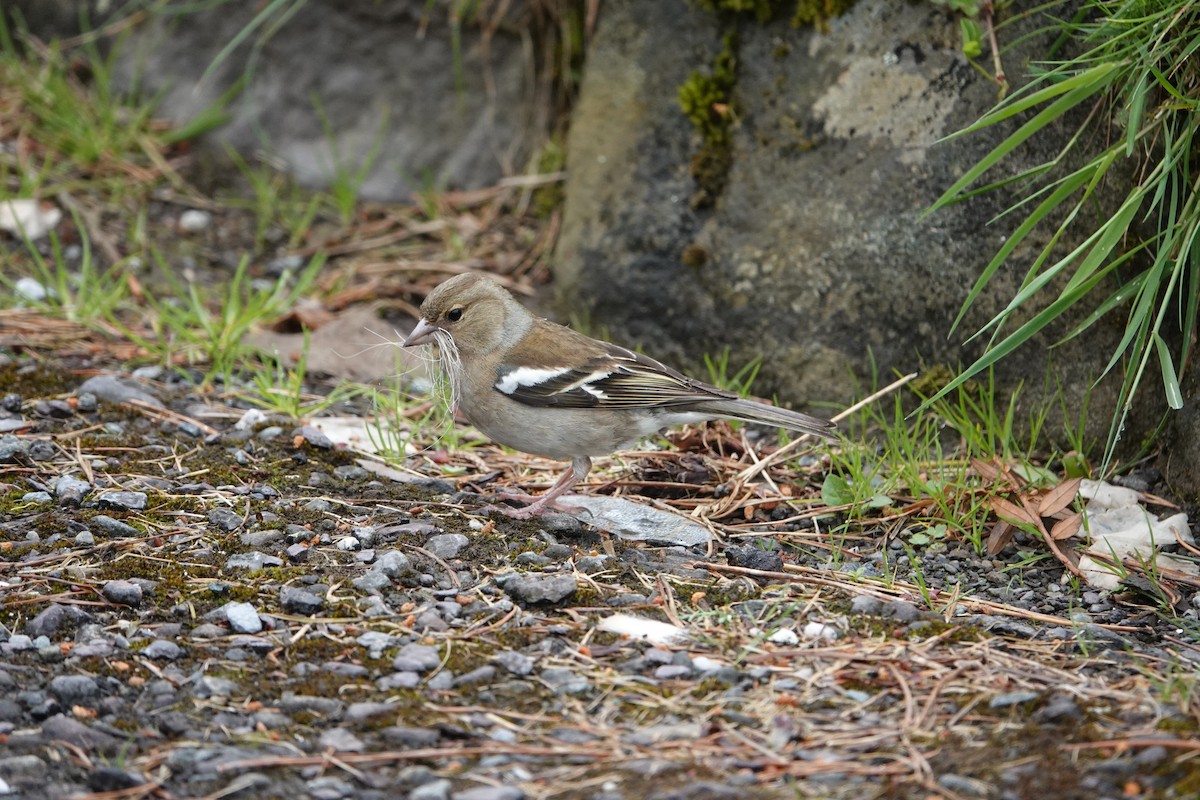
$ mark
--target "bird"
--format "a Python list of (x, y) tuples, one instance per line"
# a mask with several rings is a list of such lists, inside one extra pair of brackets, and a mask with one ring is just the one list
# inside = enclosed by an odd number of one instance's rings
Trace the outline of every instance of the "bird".
[(437, 343), (441, 366), (449, 379), (452, 406), (477, 429), (496, 443), (531, 454), (572, 463), (552, 487), (525, 507), (496, 509), (512, 517), (537, 517), (559, 504), (559, 498), (590, 473), (592, 458), (610, 454), (669, 427), (719, 418), (773, 426), (831, 439), (836, 426), (830, 421), (751, 400), (692, 378), (645, 355), (591, 337), (534, 315), (516, 300), (492, 275), (480, 272), (466, 272), (441, 282), (426, 296), (419, 309), (419, 320), (401, 345), (407, 347)]

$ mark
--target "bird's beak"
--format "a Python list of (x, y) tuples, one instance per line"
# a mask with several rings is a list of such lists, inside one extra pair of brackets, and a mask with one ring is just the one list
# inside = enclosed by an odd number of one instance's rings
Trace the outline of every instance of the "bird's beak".
[(404, 341), (402, 346), (407, 347), (429, 343), (433, 340), (433, 334), (439, 329), (424, 319), (420, 319), (412, 331)]

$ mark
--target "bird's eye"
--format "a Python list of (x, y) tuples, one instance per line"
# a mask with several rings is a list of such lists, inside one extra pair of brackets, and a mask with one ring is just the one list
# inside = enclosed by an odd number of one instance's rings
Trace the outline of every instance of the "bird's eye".
[(461, 307), (454, 307), (447, 312), (447, 319), (451, 322), (458, 322), (463, 316), (465, 310)]

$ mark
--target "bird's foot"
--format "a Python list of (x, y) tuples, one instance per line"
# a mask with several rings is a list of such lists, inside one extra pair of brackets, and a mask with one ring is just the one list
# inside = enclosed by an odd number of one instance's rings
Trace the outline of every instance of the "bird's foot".
[(543, 495), (536, 495), (521, 491), (511, 487), (505, 487), (497, 490), (497, 495), (504, 500), (513, 500), (524, 503), (530, 504), (538, 502)]
[[(533, 501), (529, 505), (517, 507), (504, 505), (490, 504), (483, 506), (482, 510), (489, 512), (493, 511), (510, 518), (524, 520), (535, 518), (545, 514), (558, 512), (567, 513), (582, 510), (581, 507), (568, 504), (563, 502), (557, 498), (531, 498)], [(513, 497), (513, 495), (506, 495), (506, 497)]]

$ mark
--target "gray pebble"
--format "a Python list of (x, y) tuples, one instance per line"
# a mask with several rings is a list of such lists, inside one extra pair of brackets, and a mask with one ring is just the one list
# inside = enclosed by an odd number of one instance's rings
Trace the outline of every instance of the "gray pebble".
[(74, 538), (75, 544), (80, 546), (87, 547), (95, 546), (95, 536), (90, 532), (85, 530), (77, 534)]
[(760, 570), (778, 572), (783, 570), (783, 560), (781, 555), (777, 552), (752, 545), (738, 546), (731, 545), (725, 548), (725, 553), (728, 563), (735, 566)]
[(383, 715), (396, 712), (397, 708), (395, 704), (380, 702), (359, 702), (350, 704), (346, 709), (345, 716), (346, 723), (361, 723)]
[(404, 482), (407, 484), (436, 495), (451, 495), (455, 493), (456, 489), (455, 484), (445, 479), (425, 476), (416, 476), (411, 478), (406, 478)]
[(426, 686), (433, 691), (447, 691), (454, 687), (455, 675), (451, 670), (444, 669), (428, 679)]
[(225, 606), (225, 615), (232, 629), (239, 633), (253, 634), (260, 632), (263, 628), (262, 621), (253, 605), (245, 602), (233, 602)]
[(470, 671), (458, 677), (454, 682), (455, 687), (476, 685), (489, 683), (495, 678), (496, 672), (495, 666), (486, 665)]
[(542, 567), (553, 563), (552, 559), (543, 554), (531, 551), (526, 551), (517, 555), (515, 560), (517, 565), (525, 567)]
[(116, 404), (134, 400), (156, 407), (162, 407), (162, 403), (145, 389), (143, 385), (135, 381), (126, 381), (111, 375), (100, 375), (89, 378), (76, 391), (77, 396), (85, 393), (89, 393), (103, 401)]
[(12, 634), (5, 644), (6, 649), (12, 652), (19, 652), (34, 649), (33, 638), (25, 634)]
[(103, 596), (111, 602), (132, 607), (139, 607), (143, 598), (143, 588), (132, 581), (120, 580), (110, 580), (105, 583), (101, 591)]
[(145, 781), (141, 776), (133, 772), (110, 766), (100, 766), (88, 774), (88, 788), (95, 792), (119, 792), (143, 785)]
[(309, 796), (315, 800), (341, 800), (348, 797), (353, 797), (355, 793), (354, 787), (346, 781), (334, 776), (323, 776), (309, 781), (306, 785)]
[(142, 535), (141, 531), (135, 527), (113, 518), (106, 515), (96, 515), (91, 519), (90, 523), (111, 536), (125, 538), (138, 537)]
[(414, 671), (397, 671), (376, 681), (377, 688), (381, 691), (387, 692), (402, 689), (412, 689), (419, 685), (420, 681), (420, 675)]
[(84, 704), (100, 695), (100, 686), (92, 677), (84, 675), (60, 675), (51, 680), (49, 686), (50, 692), (62, 703), (66, 706)]
[(660, 665), (672, 663), (674, 655), (671, 651), (661, 648), (654, 647), (646, 650), (643, 656), (643, 660), (649, 664), (656, 664)]
[(1034, 713), (1033, 718), (1039, 722), (1052, 722), (1061, 723), (1081, 719), (1082, 711), (1073, 695), (1059, 692), (1052, 695), (1046, 703)]
[(53, 399), (55, 400), (39, 400), (35, 405), (35, 412), (40, 416), (50, 417), (60, 419), (66, 419), (74, 416), (74, 409), (70, 404), (62, 400)]
[(289, 586), (281, 588), (280, 599), (282, 608), (289, 613), (307, 616), (317, 614), (324, 605), (324, 599), (310, 592), (294, 587)]
[(52, 604), (24, 624), (24, 632), (32, 637), (51, 636), (65, 623), (71, 623), (78, 624), (92, 621), (92, 616), (77, 606), (66, 606), (58, 604)]
[(418, 522), (414, 521), (384, 528), (382, 532), (393, 534), (399, 533), (408, 534), (412, 534), (420, 536), (428, 536), (438, 530), (435, 525), (425, 522)]
[(22, 497), (22, 501), (27, 503), (48, 504), (52, 502), (53, 498), (48, 492), (42, 491), (33, 491), (25, 493)]
[(425, 542), (425, 549), (442, 559), (447, 560), (456, 558), (463, 549), (469, 544), (469, 540), (465, 535), (456, 533), (448, 533), (433, 536)]
[(409, 749), (432, 747), (437, 745), (440, 735), (436, 730), (425, 728), (401, 726), (391, 726), (378, 731), (387, 742)]
[(384, 650), (392, 646), (396, 643), (395, 638), (388, 634), (378, 631), (369, 631), (359, 636), (355, 639), (356, 643), (370, 651), (372, 658), (381, 657), (375, 653), (380, 653)]
[(58, 714), (42, 721), (42, 734), (47, 740), (60, 739), (87, 750), (96, 750), (108, 753), (116, 752), (123, 743), (122, 739), (92, 728), (73, 718)]
[(148, 645), (142, 652), (144, 656), (152, 660), (159, 661), (171, 661), (180, 658), (182, 654), (181, 648), (173, 642), (163, 639), (157, 639)]
[(906, 601), (897, 600), (887, 603), (883, 608), (883, 616), (901, 622), (911, 622), (920, 618), (921, 612), (915, 605)]
[(202, 623), (191, 630), (191, 637), (199, 639), (213, 639), (222, 637), (226, 635), (226, 630), (218, 625), (210, 623)]
[(217, 697), (233, 697), (240, 692), (238, 684), (230, 679), (208, 675), (201, 675), (194, 681), (192, 691), (195, 696), (202, 699)]
[(148, 498), (146, 493), (133, 491), (114, 491), (103, 494), (98, 497), (96, 502), (98, 507), (113, 510), (142, 511), (147, 507)]
[(451, 782), (445, 779), (436, 779), (412, 789), (407, 796), (407, 800), (448, 800)]
[(495, 579), (502, 589), (517, 601), (529, 603), (553, 603), (563, 601), (577, 590), (577, 582), (574, 576), (569, 574), (551, 575), (509, 574)]
[(301, 711), (318, 713), (326, 715), (333, 715), (340, 714), (344, 708), (344, 703), (334, 698), (306, 695), (298, 695), (290, 691), (284, 691), (277, 705), (283, 711), (289, 714), (294, 714)]
[(543, 555), (552, 560), (561, 561), (571, 557), (574, 553), (572, 548), (564, 544), (552, 542), (542, 551)]
[(567, 668), (552, 668), (541, 671), (540, 678), (559, 694), (577, 694), (587, 691), (590, 687), (590, 681), (584, 677)]
[[(276, 529), (266, 529), (262, 530), (244, 531), (239, 535), (239, 540), (244, 545), (256, 549), (260, 549), (265, 548), (283, 539), (284, 535), (283, 531)], [(240, 517), (236, 517), (239, 525), (244, 522)], [(210, 515), (210, 521), (213, 521)]]
[(24, 456), (28, 455), (31, 445), (29, 440), (21, 439), (12, 435), (6, 434), (0, 437), (0, 463), (9, 463), (18, 461)]
[(378, 570), (390, 578), (397, 578), (409, 572), (412, 568), (410, 558), (396, 550), (388, 550), (378, 555), (373, 569)]
[(584, 525), (575, 517), (569, 514), (561, 513), (551, 513), (541, 516), (538, 521), (545, 532), (555, 537), (578, 538), (584, 531)]
[(341, 752), (365, 752), (366, 744), (347, 728), (336, 727), (324, 731), (319, 738), (319, 742), (322, 749), (331, 749)]
[(580, 571), (586, 574), (594, 574), (608, 570), (613, 568), (616, 563), (614, 559), (606, 555), (599, 556), (588, 556), (580, 558), (576, 561), (576, 568)]
[(48, 772), (48, 765), (43, 759), (35, 755), (14, 755), (0, 758), (0, 774), (9, 780), (18, 781), (27, 781), (43, 778)]
[(851, 602), (851, 612), (855, 614), (868, 615), (876, 616), (880, 614), (882, 610), (883, 604), (879, 599), (864, 595), (858, 595), (853, 598)]
[(29, 444), (28, 453), (29, 458), (35, 461), (49, 461), (54, 459), (59, 455), (59, 450), (58, 446), (48, 441), (42, 440), (35, 440)]
[(242, 517), (230, 509), (226, 508), (214, 508), (207, 513), (208, 521), (219, 529), (227, 532), (231, 532), (238, 529), (243, 525), (244, 521)]
[(400, 671), (408, 670), (420, 672), (425, 672), (435, 669), (440, 665), (442, 660), (437, 648), (429, 645), (422, 645), (410, 643), (402, 647), (393, 661), (393, 669)]
[(311, 446), (322, 449), (332, 449), (334, 445), (331, 439), (323, 432), (312, 426), (303, 426), (292, 431), (292, 437), (301, 437)]
[(258, 571), (265, 567), (278, 567), (283, 565), (282, 559), (268, 555), (255, 551), (255, 552), (236, 554), (226, 560), (226, 569), (245, 569), (251, 571)]
[(391, 580), (385, 573), (378, 569), (378, 562), (375, 568), (370, 569), (360, 576), (352, 580), (352, 583), (355, 587), (365, 591), (380, 591), (391, 586)]
[(370, 474), (362, 467), (355, 465), (344, 465), (334, 468), (334, 475), (341, 480), (362, 480), (368, 478)]
[(491, 661), (499, 665), (514, 675), (525, 676), (532, 674), (534, 663), (531, 657), (515, 651), (506, 651), (493, 656)]
[(524, 800), (526, 796), (522, 790), (516, 787), (506, 786), (480, 786), (451, 794), (451, 800)]
[(690, 675), (692, 671), (690, 667), (672, 664), (659, 666), (654, 673), (654, 678), (662, 680), (669, 680), (686, 677)]
[(289, 560), (294, 563), (302, 563), (308, 560), (309, 548), (307, 545), (300, 543), (289, 545), (286, 550), (286, 554)]
[(60, 503), (67, 506), (79, 506), (84, 498), (91, 490), (91, 483), (68, 476), (60, 476), (54, 483), (54, 492)]
[(415, 627), (419, 630), (430, 630), (440, 632), (448, 630), (450, 626), (444, 618), (435, 609), (429, 609), (417, 615), (415, 621)]

